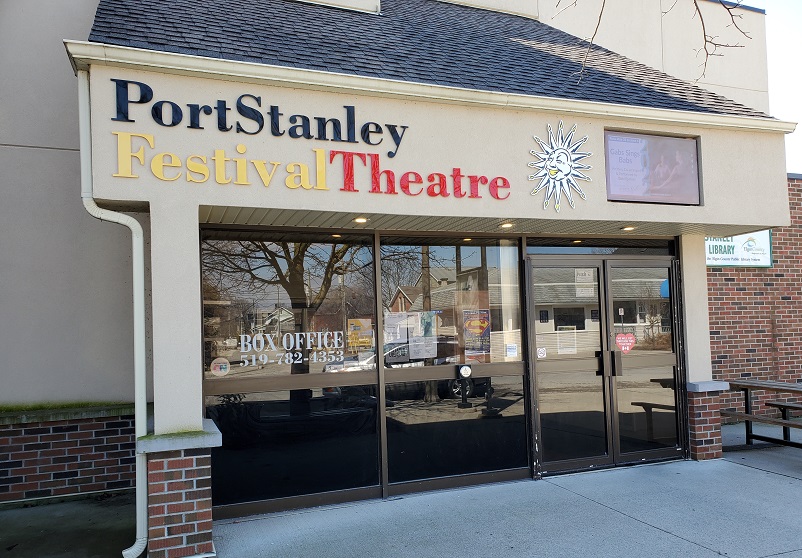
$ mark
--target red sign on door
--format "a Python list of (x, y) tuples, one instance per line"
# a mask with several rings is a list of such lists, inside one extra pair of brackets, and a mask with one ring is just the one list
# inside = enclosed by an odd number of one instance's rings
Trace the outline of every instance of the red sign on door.
[(634, 334), (630, 333), (624, 334), (617, 334), (615, 338), (616, 345), (618, 346), (621, 351), (625, 354), (629, 353), (636, 343), (636, 338)]

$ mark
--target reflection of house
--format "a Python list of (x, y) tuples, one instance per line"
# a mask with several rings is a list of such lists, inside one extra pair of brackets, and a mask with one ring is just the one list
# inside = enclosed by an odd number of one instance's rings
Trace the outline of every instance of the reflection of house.
[[(426, 310), (435, 312), (438, 335), (462, 339), (464, 335), (464, 321), (469, 311), (488, 310), (490, 314), (490, 327), (491, 361), (500, 361), (506, 358), (508, 345), (516, 345), (515, 353), (517, 359), (517, 349), (520, 345), (520, 312), (510, 293), (519, 291), (517, 276), (507, 282), (503, 282), (501, 272), (497, 267), (487, 268), (486, 277), (479, 278), (480, 268), (465, 269), (457, 275), (455, 268), (433, 268), (431, 274), (432, 278), (428, 302), (424, 300), (426, 296), (423, 287), (417, 286), (418, 294), (406, 310), (410, 312), (420, 312)], [(479, 288), (486, 283), (486, 291)], [(418, 281), (419, 286), (423, 276)]]
[(260, 319), (258, 328), (261, 333), (277, 333), (279, 334), (283, 332), (294, 331), (294, 324), (295, 322), (293, 313), (288, 309), (283, 307), (279, 307), (268, 313), (260, 311), (259, 315)]
[[(600, 322), (602, 316), (595, 268), (587, 270), (588, 274), (580, 274), (575, 268), (537, 268), (534, 291), (535, 309), (535, 330), (539, 337), (539, 346), (550, 347), (560, 354), (574, 354), (583, 350), (598, 350)], [(670, 333), (670, 317), (668, 304), (667, 279), (663, 268), (628, 268), (617, 270), (610, 283), (612, 300), (613, 324), (616, 333), (633, 333), (638, 341), (664, 333)]]
[(413, 303), (422, 293), (422, 287), (418, 286), (398, 286), (389, 306), (389, 311), (394, 312), (399, 312), (408, 311)]
[[(502, 300), (507, 289), (514, 289), (516, 293), (519, 287), (517, 282), (502, 283), (500, 269), (491, 267), (487, 271), (488, 291), (479, 291), (478, 285), (471, 289), (465, 289), (469, 284), (458, 280), (452, 269), (451, 280), (442, 280), (439, 285), (431, 288), (430, 295), (431, 300), (428, 309), (438, 312), (439, 320), (439, 327), (454, 327), (458, 320), (454, 312), (465, 310), (489, 309), (491, 313), (491, 330), (502, 329), (503, 319), (512, 320), (511, 324), (506, 324), (506, 329), (519, 329), (520, 316), (516, 313), (504, 312)], [(414, 301), (408, 310), (414, 312), (424, 310), (424, 298), (422, 290), (420, 294)], [(463, 275), (468, 276), (472, 271), (465, 271)]]

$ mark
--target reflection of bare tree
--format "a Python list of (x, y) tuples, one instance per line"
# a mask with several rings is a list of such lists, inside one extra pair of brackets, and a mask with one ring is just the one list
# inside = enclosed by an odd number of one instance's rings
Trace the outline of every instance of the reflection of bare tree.
[[(203, 281), (219, 291), (233, 293), (267, 294), (278, 286), (286, 292), (293, 313), (296, 333), (309, 331), (314, 321), (314, 315), (327, 298), (335, 276), (344, 276), (372, 266), (372, 260), (361, 245), (308, 242), (275, 242), (248, 240), (204, 240), (202, 246)], [(290, 397), (291, 414), (308, 414), (310, 409), (311, 390), (292, 390)], [(313, 347), (302, 346), (293, 348), (304, 353), (300, 363), (294, 360), (291, 366), (291, 374), (309, 374), (309, 352)]]
[(643, 287), (636, 302), (639, 313), (644, 313), (644, 340), (635, 348), (640, 348), (654, 350), (662, 350), (669, 349), (671, 345), (671, 337), (670, 333), (662, 333), (662, 324), (665, 316), (668, 316), (669, 310), (668, 304), (663, 298), (659, 296), (659, 286), (656, 293), (654, 287)]
[[(390, 305), (399, 287), (428, 284), (438, 279), (431, 277), (431, 270), (441, 268), (454, 269), (458, 265), (455, 259), (455, 251), (433, 250), (427, 246), (417, 245), (383, 245), (381, 251), (382, 302), (385, 310), (389, 310)], [(428, 260), (425, 271), (423, 267), (424, 249)]]
[[(421, 247), (421, 269), (423, 280), (421, 284), (422, 290), (423, 308), (424, 312), (431, 311), (431, 282), (427, 279), (431, 276), (430, 265), (430, 247), (425, 245)], [(424, 400), (428, 403), (438, 401), (437, 385), (437, 381), (427, 381), (425, 385), (425, 393)], [(427, 364), (431, 364), (431, 361), (427, 361)]]
[(203, 243), (204, 280), (222, 290), (237, 292), (267, 292), (270, 287), (278, 285), (286, 292), (293, 308), (304, 308), (313, 313), (323, 302), (327, 296), (335, 276), (347, 275), (372, 264), (366, 260), (361, 246), (344, 244), (325, 244), (305, 242), (223, 241), (206, 239)]
[[(398, 288), (407, 285), (414, 285), (421, 272), (421, 259), (420, 248), (416, 246), (390, 246), (382, 246), (381, 259), (381, 274), (382, 280), (381, 284), (382, 302), (385, 309), (389, 311), (389, 306)], [(372, 276), (369, 283), (373, 283)]]

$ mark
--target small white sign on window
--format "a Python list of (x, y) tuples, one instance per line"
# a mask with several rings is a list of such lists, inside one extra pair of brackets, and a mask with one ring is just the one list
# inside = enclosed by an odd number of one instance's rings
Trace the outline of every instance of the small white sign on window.
[(595, 268), (575, 268), (575, 283), (595, 283)]

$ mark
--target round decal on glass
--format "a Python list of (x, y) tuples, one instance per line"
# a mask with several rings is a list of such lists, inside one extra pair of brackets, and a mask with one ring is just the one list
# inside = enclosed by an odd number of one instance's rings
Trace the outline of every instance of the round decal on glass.
[(210, 370), (213, 375), (219, 377), (225, 376), (229, 373), (230, 369), (230, 362), (225, 358), (220, 357), (213, 360), (210, 365)]

